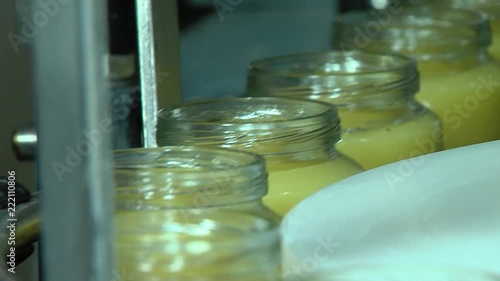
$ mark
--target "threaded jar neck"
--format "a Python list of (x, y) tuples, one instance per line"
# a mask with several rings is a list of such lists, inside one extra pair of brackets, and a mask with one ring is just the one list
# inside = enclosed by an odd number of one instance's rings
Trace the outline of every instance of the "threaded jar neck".
[(294, 99), (272, 98), (237, 98), (221, 99), (188, 104), (173, 108), (162, 110), (159, 115), (157, 141), (159, 145), (204, 145), (244, 150), (264, 156), (268, 162), (276, 157), (305, 153), (309, 153), (311, 158), (317, 152), (331, 152), (334, 148), (334, 144), (340, 140), (340, 121), (335, 107), (326, 103)]
[(401, 53), (415, 58), (420, 61), (434, 60), (445, 61), (451, 61), (469, 56), (481, 59), (481, 56), (486, 56), (486, 50), (491, 44), (492, 38), (489, 20), (486, 14), (471, 10), (431, 5), (406, 7), (400, 6), (382, 10), (375, 10), (363, 12), (351, 12), (336, 17), (334, 24), (334, 47), (339, 50), (350, 50), (355, 49)]
[(143, 148), (114, 151), (114, 174), (117, 193), (117, 204), (119, 209), (167, 209), (200, 208), (238, 204), (259, 200), (267, 194), (267, 174), (264, 159), (257, 155), (245, 152), (202, 147), (184, 147)]
[(247, 94), (251, 96), (291, 96), (311, 99), (330, 100), (339, 106), (356, 103), (360, 104), (364, 103), (383, 102), (412, 98), (419, 91), (419, 76), (416, 61), (408, 57), (392, 54), (371, 53), (358, 51), (310, 53), (270, 58), (253, 62), (249, 67), (247, 86)]
[(500, 1), (496, 0), (442, 0), (438, 1), (432, 0), (405, 0), (399, 2), (405, 6), (430, 5), (440, 6), (445, 7), (452, 7), (470, 9), (475, 10), (479, 10), (489, 16), (490, 20), (495, 21), (500, 19)]

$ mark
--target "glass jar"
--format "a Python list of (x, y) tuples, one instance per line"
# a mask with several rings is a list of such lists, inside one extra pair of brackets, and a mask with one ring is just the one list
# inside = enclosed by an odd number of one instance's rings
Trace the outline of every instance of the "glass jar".
[(290, 96), (333, 103), (337, 106), (343, 127), (342, 141), (336, 146), (339, 150), (360, 163), (366, 170), (401, 160), (442, 150), (442, 131), (440, 122), (437, 116), (416, 101), (414, 97), (419, 87), (418, 73), (415, 61), (404, 56), (379, 54), (356, 51), (343, 52), (313, 53), (271, 58), (253, 62), (249, 68), (247, 94), (253, 96)]
[(268, 193), (268, 185), (265, 161), (261, 156), (247, 152), (205, 147), (178, 146), (174, 147), (150, 148), (146, 149), (142, 148), (119, 150), (114, 152), (114, 169), (117, 206), (121, 208), (143, 208), (159, 210), (168, 209), (200, 209), (215, 208), (236, 209), (257, 214), (269, 218), (279, 225), (281, 219), (278, 215), (262, 204), (262, 198)]
[(418, 61), (421, 78), (421, 89), (416, 98), (439, 115), (443, 123), (445, 148), (452, 148), (500, 139), (500, 88), (496, 77), (500, 77), (500, 66), (487, 54), (487, 48), (491, 42), (491, 37), (489, 21), (486, 15), (475, 11), (436, 6), (404, 7), (392, 5), (386, 10), (363, 12), (353, 12), (337, 17), (335, 23), (334, 47), (343, 50), (358, 49), (374, 51), (390, 51), (412, 56)]
[(340, 137), (340, 123), (335, 108), (328, 104), (317, 102), (280, 98), (230, 98), (187, 104), (174, 108), (162, 110), (159, 114), (157, 137), (157, 145), (187, 145), (212, 146), (250, 151), (263, 156), (266, 160), (267, 170), (269, 174), (269, 191), (263, 202), (280, 215), (284, 215), (297, 203), (311, 194), (333, 183), (362, 171), (358, 164), (336, 151), (335, 144)]
[[(157, 281), (161, 280), (184, 281), (209, 281), (232, 280), (259, 281), (280, 281), (280, 251), (279, 228), (274, 222), (254, 214), (219, 208), (181, 210), (177, 209), (157, 210), (140, 208), (138, 209), (118, 209), (115, 216), (116, 226), (116, 233), (117, 265), (114, 274), (117, 280), (132, 281)], [(183, 220), (178, 219), (185, 216)]]
[(461, 266), (425, 265), (420, 264), (406, 265), (386, 265), (378, 264), (368, 265), (360, 264), (362, 265), (339, 266), (328, 268), (322, 268), (308, 274), (302, 274), (303, 276), (296, 274), (291, 274), (284, 276), (283, 281), (377, 281), (471, 281), (500, 281), (500, 275), (473, 268)]
[(278, 280), (280, 259), (279, 230), (280, 218), (262, 204), (262, 198), (267, 192), (267, 177), (264, 159), (255, 154), (227, 149), (185, 146), (179, 147), (143, 148), (114, 151), (114, 171), (117, 209), (115, 215), (118, 265), (114, 274), (118, 280), (145, 281), (169, 280), (192, 281), (230, 280), (235, 275), (242, 274), (248, 280)]
[(464, 8), (468, 9), (479, 10), (485, 13), (489, 16), (491, 23), (492, 32), (493, 40), (492, 44), (489, 49), (489, 52), (495, 56), (495, 57), (500, 58), (500, 2), (497, 0), (443, 0), (439, 1), (429, 0), (404, 0), (399, 2), (405, 6), (422, 5), (440, 5), (449, 7), (452, 6), (459, 8)]
[(476, 9), (480, 10), (488, 15), (490, 19), (491, 23), (493, 42), (489, 49), (489, 52), (496, 57), (500, 59), (500, 2), (497, 0), (447, 0), (450, 4), (454, 6), (472, 9)]

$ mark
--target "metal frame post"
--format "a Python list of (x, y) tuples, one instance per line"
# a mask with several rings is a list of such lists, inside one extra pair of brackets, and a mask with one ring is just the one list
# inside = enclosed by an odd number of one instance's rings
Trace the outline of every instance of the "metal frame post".
[[(109, 114), (110, 100), (110, 93), (108, 85), (108, 53), (106, 1), (98, 0), (57, 0), (52, 2), (59, 4), (59, 10), (39, 32), (33, 40), (33, 52), (37, 130), (38, 134), (37, 165), (38, 179), (42, 193), (41, 203), (42, 233), (42, 261), (44, 280), (57, 281), (112, 281), (114, 263), (113, 230), (112, 216), (114, 207), (113, 200), (111, 153), (112, 126)], [(33, 0), (37, 5), (39, 0)]]

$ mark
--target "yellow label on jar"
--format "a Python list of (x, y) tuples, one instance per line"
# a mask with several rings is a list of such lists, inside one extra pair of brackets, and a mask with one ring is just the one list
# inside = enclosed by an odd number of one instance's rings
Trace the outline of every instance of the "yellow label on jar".
[(268, 194), (264, 199), (264, 204), (277, 213), (283, 216), (298, 203), (305, 198), (331, 184), (361, 172), (362, 170), (357, 163), (346, 157), (339, 154), (335, 160), (331, 160), (320, 163), (302, 162), (302, 167), (294, 167), (288, 169), (290, 164), (285, 163), (281, 164), (272, 164), (268, 165), (269, 177), (269, 190)]
[(444, 130), (445, 149), (449, 149), (469, 145), (496, 140), (500, 140), (500, 66), (495, 62), (490, 62), (480, 66), (444, 74), (437, 73), (436, 69), (444, 68), (442, 64), (430, 62), (420, 63), (420, 69), (422, 74), (421, 81), (421, 91), (416, 97), (419, 101), (433, 110), (441, 119)]

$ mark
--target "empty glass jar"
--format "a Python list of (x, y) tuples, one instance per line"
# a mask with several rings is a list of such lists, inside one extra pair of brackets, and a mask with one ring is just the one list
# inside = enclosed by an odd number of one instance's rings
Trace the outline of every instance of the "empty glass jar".
[(249, 68), (247, 94), (251, 96), (286, 96), (328, 102), (337, 106), (343, 129), (342, 140), (337, 146), (339, 150), (360, 163), (366, 170), (401, 160), (442, 150), (442, 130), (438, 116), (413, 99), (419, 88), (419, 77), (415, 60), (403, 56), (361, 52), (357, 51), (343, 52), (311, 53), (271, 58), (253, 62)]
[(120, 150), (114, 153), (114, 169), (117, 209), (115, 215), (117, 256), (118, 262), (115, 274), (120, 280), (141, 281), (173, 280), (186, 281), (233, 280), (237, 275), (246, 280), (278, 280), (280, 262), (279, 217), (263, 205), (261, 199), (267, 192), (267, 177), (264, 160), (260, 156), (246, 152), (202, 147), (165, 147), (160, 148)]
[(500, 139), (500, 110), (500, 80), (500, 66), (488, 54), (487, 50), (491, 43), (490, 23), (486, 15), (480, 12), (433, 5), (424, 5), (416, 7), (405, 7), (394, 5), (379, 11), (353, 12), (338, 16), (335, 21), (334, 46), (340, 50), (360, 49), (366, 51), (396, 52), (414, 57), (418, 61), (421, 77), (421, 90), (415, 98), (438, 114), (443, 123), (445, 148), (452, 148)]
[(265, 158), (269, 177), (269, 191), (263, 202), (277, 213), (283, 215), (305, 197), (333, 183), (362, 171), (358, 164), (336, 150), (336, 143), (340, 138), (340, 123), (335, 108), (327, 103), (281, 98), (229, 98), (189, 104), (161, 111), (159, 115), (157, 138), (158, 145), (186, 145), (211, 146), (244, 150), (261, 155)]

